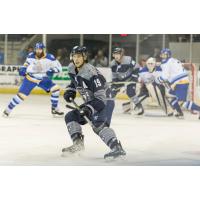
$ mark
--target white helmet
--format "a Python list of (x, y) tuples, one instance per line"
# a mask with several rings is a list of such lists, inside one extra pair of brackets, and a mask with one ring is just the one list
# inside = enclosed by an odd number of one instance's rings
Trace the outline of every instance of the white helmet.
[(156, 66), (156, 59), (152, 57), (148, 58), (148, 60), (146, 62), (147, 67), (149, 70), (149, 72), (153, 72), (153, 71)]

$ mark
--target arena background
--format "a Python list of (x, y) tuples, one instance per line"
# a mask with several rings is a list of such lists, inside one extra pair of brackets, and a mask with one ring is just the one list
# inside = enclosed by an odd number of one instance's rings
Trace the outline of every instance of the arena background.
[[(196, 34), (119, 34), (0, 34), (0, 93), (16, 93), (22, 79), (18, 74), (18, 67), (23, 64), (29, 52), (33, 51), (34, 44), (39, 41), (42, 41), (46, 47), (46, 51), (52, 53), (61, 63), (63, 67), (63, 72), (53, 77), (54, 81), (59, 84), (63, 88), (65, 88), (69, 80), (67, 68), (69, 61), (70, 50), (76, 45), (85, 45), (89, 52), (89, 61), (103, 73), (109, 83), (111, 80), (111, 72), (109, 68), (109, 64), (112, 58), (112, 48), (119, 46), (125, 48), (125, 54), (133, 57), (136, 61), (137, 65), (143, 65), (142, 61), (151, 56), (156, 58), (159, 63), (159, 53), (162, 48), (166, 47), (171, 49), (174, 57), (180, 60), (186, 66), (190, 73), (190, 91), (189, 93), (190, 99), (200, 102), (199, 94), (200, 80), (200, 58), (199, 54), (200, 50), (200, 35)], [(102, 58), (106, 62), (102, 65), (95, 61), (97, 60), (99, 50)], [(37, 88), (31, 92), (35, 94), (46, 94), (41, 89)], [(127, 99), (126, 95), (119, 93), (118, 98)]]

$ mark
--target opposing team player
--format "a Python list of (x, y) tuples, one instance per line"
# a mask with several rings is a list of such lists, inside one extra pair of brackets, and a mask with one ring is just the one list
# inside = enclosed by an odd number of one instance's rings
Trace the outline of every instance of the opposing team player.
[[(140, 67), (139, 72), (139, 77), (138, 82), (142, 83), (141, 84), (141, 86), (140, 91), (138, 96), (141, 102), (147, 98), (148, 97), (153, 97), (163, 109), (164, 110), (166, 114), (171, 115), (171, 109), (167, 108), (168, 102), (166, 101), (165, 94), (165, 87), (159, 83), (157, 79), (161, 76), (161, 71), (162, 73), (161, 67), (156, 63), (156, 59), (151, 57), (149, 58), (148, 58), (146, 62), (146, 66), (142, 67)], [(169, 112), (170, 110), (170, 114)]]
[(187, 71), (183, 68), (182, 63), (178, 60), (172, 57), (171, 51), (166, 48), (161, 50), (161, 52), (160, 56), (162, 60), (161, 61), (161, 66), (162, 72), (160, 77), (158, 77), (158, 81), (162, 84), (166, 86), (167, 89), (168, 87), (168, 92), (171, 96), (171, 100), (170, 102), (171, 106), (178, 112), (174, 115), (179, 118), (183, 118), (184, 115), (181, 109), (181, 106), (191, 111), (196, 111), (200, 112), (200, 108), (198, 105), (191, 101), (187, 101), (187, 97), (189, 85), (189, 79)]
[(71, 54), (72, 62), (69, 66), (69, 75), (71, 79), (71, 84), (65, 89), (67, 89), (64, 95), (64, 97), (67, 102), (71, 102), (75, 99), (77, 90), (79, 92), (84, 102), (79, 108), (82, 110), (74, 109), (66, 114), (65, 119), (69, 134), (73, 142), (73, 145), (62, 150), (64, 156), (70, 154), (76, 153), (84, 150), (84, 137), (82, 131), (81, 125), (85, 125), (87, 122), (85, 116), (92, 122), (93, 130), (103, 141), (112, 151), (104, 155), (104, 159), (110, 157), (115, 158), (126, 154), (117, 138), (113, 129), (109, 128), (106, 122), (106, 112), (105, 108), (106, 103), (105, 86), (105, 79), (101, 73), (93, 66), (87, 62), (87, 57), (86, 48), (84, 47), (75, 46), (72, 50)]
[[(111, 63), (112, 77), (112, 83), (110, 87), (110, 95), (108, 92), (107, 97), (115, 98), (115, 97), (120, 90), (120, 88), (124, 87), (124, 85), (126, 89), (126, 93), (129, 98), (131, 102), (135, 104), (138, 110), (138, 113), (143, 111), (143, 109), (136, 94), (136, 83), (138, 79), (138, 69), (135, 68), (135, 61), (129, 56), (125, 56), (124, 53), (124, 49), (122, 48), (115, 48), (113, 51), (113, 56), (114, 58)], [(110, 106), (110, 112), (109, 114), (111, 119), (114, 103), (110, 99), (109, 103), (113, 106)]]
[(54, 115), (64, 115), (64, 113), (60, 111), (59, 112), (58, 103), (60, 91), (60, 87), (54, 83), (53, 83), (51, 79), (54, 73), (58, 73), (62, 71), (62, 68), (58, 60), (56, 60), (54, 56), (51, 54), (45, 53), (44, 50), (45, 47), (43, 43), (39, 42), (35, 44), (35, 47), (34, 52), (30, 53), (27, 58), (23, 66), (19, 68), (19, 75), (24, 77), (23, 81), (16, 96), (14, 96), (5, 110), (4, 109), (3, 115), (5, 116), (9, 116), (11, 112), (18, 104), (22, 103), (36, 86), (40, 87), (48, 93), (52, 92), (51, 93), (51, 113)]

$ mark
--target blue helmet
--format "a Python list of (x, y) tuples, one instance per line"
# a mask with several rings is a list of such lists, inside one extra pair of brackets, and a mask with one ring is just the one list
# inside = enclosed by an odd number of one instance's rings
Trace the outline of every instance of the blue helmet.
[[(161, 56), (162, 62), (163, 62), (167, 61), (170, 57), (171, 59), (172, 54), (170, 49), (166, 48), (163, 48), (160, 53), (160, 58)], [(163, 59), (163, 55), (167, 55), (164, 57)]]
[(39, 42), (35, 44), (35, 49), (44, 49), (45, 47), (43, 43), (41, 42)]

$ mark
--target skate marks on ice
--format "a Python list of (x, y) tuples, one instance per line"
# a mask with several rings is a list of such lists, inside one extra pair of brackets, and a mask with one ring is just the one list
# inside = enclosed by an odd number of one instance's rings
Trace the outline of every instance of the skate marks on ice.
[[(68, 135), (64, 120), (59, 118), (52, 118), (50, 110), (49, 96), (31, 96), (13, 112), (9, 118), (0, 118), (0, 165), (26, 165), (30, 166), (34, 165), (45, 166), (120, 166), (174, 166), (178, 165), (183, 166), (200, 165), (200, 122), (195, 115), (191, 115), (186, 112), (184, 120), (180, 120), (173, 117), (150, 117), (144, 116), (136, 117), (132, 115), (124, 115), (121, 111), (121, 102), (117, 101), (116, 109), (112, 121), (112, 125), (127, 154), (125, 158), (121, 160), (106, 161), (103, 157), (109, 150), (101, 140), (93, 132), (89, 125), (84, 126), (83, 131), (85, 138), (85, 145), (86, 149), (82, 155), (78, 157), (69, 157), (65, 158), (61, 157), (62, 152), (62, 148), (72, 144)], [(7, 102), (13, 95), (0, 95), (1, 102), (0, 109), (2, 112)], [(61, 99), (61, 106), (66, 113), (65, 104)], [(152, 110), (153, 113), (159, 114), (159, 110)], [(149, 109), (147, 112), (151, 113)]]

